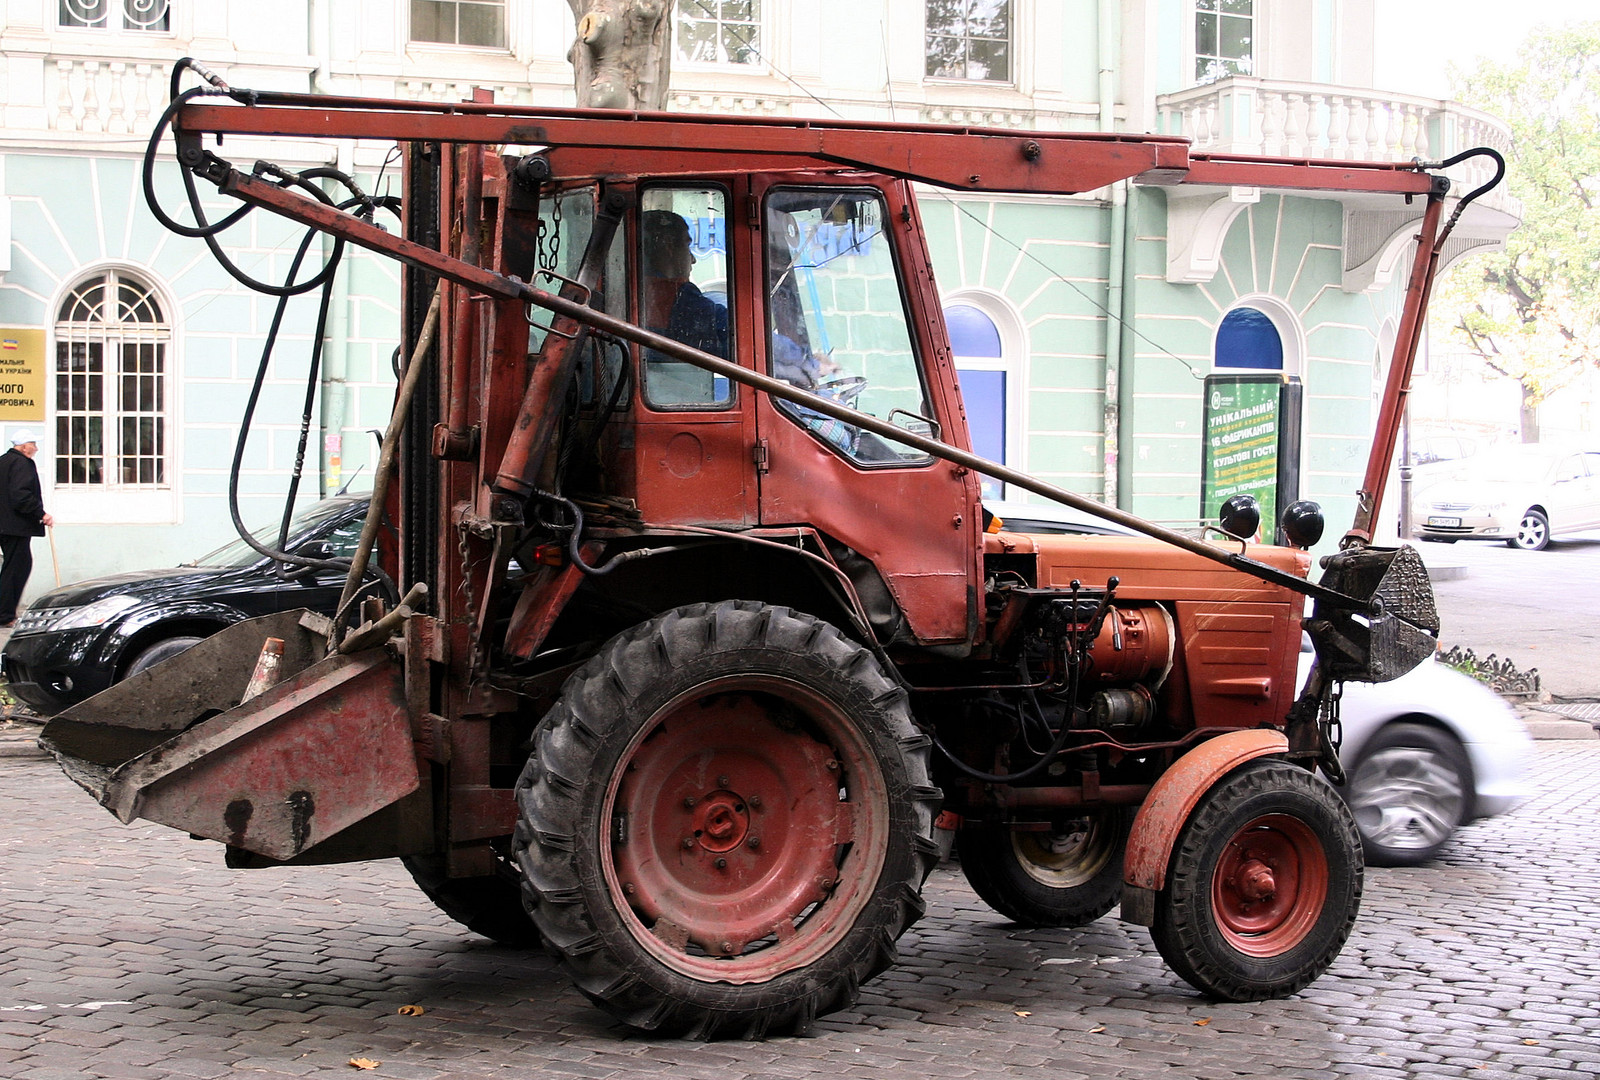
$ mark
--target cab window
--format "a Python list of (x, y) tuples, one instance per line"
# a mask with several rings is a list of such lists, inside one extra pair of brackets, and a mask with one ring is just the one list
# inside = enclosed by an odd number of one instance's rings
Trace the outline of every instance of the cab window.
[[(814, 394), (861, 411), (918, 434), (937, 437), (912, 342), (892, 248), (886, 229), (886, 207), (878, 191), (828, 189), (777, 189), (769, 195), (765, 212), (768, 364), (770, 374)], [(920, 464), (931, 460), (926, 454), (803, 406), (779, 400), (777, 407), (831, 448), (864, 465)]]
[[(643, 191), (639, 222), (640, 324), (647, 329), (723, 359), (729, 358), (728, 259), (726, 241), (726, 193), (717, 188), (659, 187)], [(643, 354), (644, 400), (656, 409), (720, 409), (730, 406), (734, 397), (729, 379), (647, 348)]]

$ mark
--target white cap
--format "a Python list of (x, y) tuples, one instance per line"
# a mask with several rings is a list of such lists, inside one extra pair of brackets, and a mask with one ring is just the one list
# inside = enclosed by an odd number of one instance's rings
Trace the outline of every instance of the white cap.
[(37, 434), (28, 429), (19, 429), (10, 436), (10, 442), (12, 446), (17, 446), (29, 443), (35, 443), (39, 440)]

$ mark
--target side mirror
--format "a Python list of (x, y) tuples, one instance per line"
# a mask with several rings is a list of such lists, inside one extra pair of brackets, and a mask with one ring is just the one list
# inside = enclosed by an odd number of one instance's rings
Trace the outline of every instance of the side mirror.
[(1237, 539), (1247, 540), (1254, 536), (1259, 528), (1261, 517), (1258, 500), (1252, 495), (1241, 494), (1230, 497), (1220, 507), (1219, 522), (1222, 531)]

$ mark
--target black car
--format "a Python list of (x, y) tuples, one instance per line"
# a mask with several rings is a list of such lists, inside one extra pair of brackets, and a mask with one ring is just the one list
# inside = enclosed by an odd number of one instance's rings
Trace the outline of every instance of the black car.
[[(345, 574), (327, 570), (280, 577), (277, 563), (260, 555), (242, 540), (236, 540), (190, 563), (174, 568), (133, 571), (78, 582), (41, 596), (19, 619), (0, 656), (0, 667), (12, 695), (43, 715), (51, 715), (173, 655), (236, 622), (278, 611), (305, 607), (331, 616), (341, 594)], [(328, 497), (297, 515), (290, 524), (288, 550), (319, 559), (353, 555), (366, 517), (367, 496)], [(256, 534), (264, 543), (276, 540), (277, 524)]]

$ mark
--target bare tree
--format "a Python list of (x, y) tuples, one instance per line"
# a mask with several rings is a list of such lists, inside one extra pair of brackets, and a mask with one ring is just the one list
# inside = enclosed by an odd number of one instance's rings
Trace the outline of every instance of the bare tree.
[(660, 109), (664, 106), (670, 74), (672, 29), (675, 0), (568, 0), (575, 16), (577, 37), (568, 54), (574, 69), (578, 106), (582, 107), (629, 109)]

